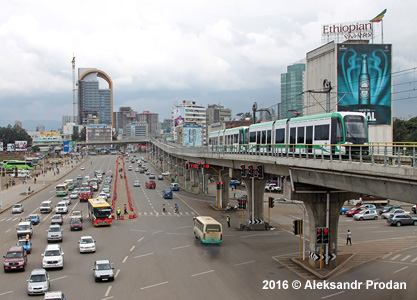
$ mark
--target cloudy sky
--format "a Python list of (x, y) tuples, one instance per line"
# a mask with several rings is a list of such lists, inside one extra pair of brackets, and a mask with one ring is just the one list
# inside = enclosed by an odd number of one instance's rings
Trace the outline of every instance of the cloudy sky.
[(121, 106), (129, 106), (138, 111), (149, 110), (160, 114), (160, 119), (169, 118), (173, 104), (185, 100), (193, 100), (203, 105), (220, 103), (232, 109), (233, 114), (250, 110), (254, 101), (260, 106), (269, 107), (280, 102), (280, 74), (286, 71), (287, 66), (305, 57), (305, 53), (321, 46), (321, 25), (372, 19), (384, 9), (388, 10), (384, 19), (384, 42), (393, 44), (393, 73), (399, 75), (394, 78), (394, 116), (406, 117), (417, 114), (416, 93), (395, 93), (401, 89), (415, 89), (416, 72), (417, 64), (417, 32), (417, 1), (360, 0), (340, 1), (224, 0), (220, 1), (178, 0), (129, 1), (61, 0), (4, 0), (1, 5), (0, 16), (0, 126), (21, 119), (25, 128), (25, 120), (61, 120), (62, 114), (72, 115), (72, 55), (76, 55), (76, 68), (95, 67), (107, 73), (114, 82), (114, 111)]

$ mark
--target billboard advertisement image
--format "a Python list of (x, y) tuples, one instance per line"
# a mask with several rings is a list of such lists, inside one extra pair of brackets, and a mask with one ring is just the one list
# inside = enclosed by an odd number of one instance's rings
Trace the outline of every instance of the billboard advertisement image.
[(15, 141), (15, 151), (26, 151), (27, 149), (27, 141)]
[(197, 147), (202, 147), (202, 130), (201, 125), (184, 125), (183, 128), (183, 144), (184, 146)]
[(8, 143), (7, 146), (7, 150), (8, 152), (12, 152), (15, 151), (15, 144), (11, 143)]
[(370, 125), (391, 125), (392, 99), (392, 52), (391, 45), (383, 44), (337, 44), (337, 89), (338, 111), (345, 111), (362, 112), (366, 114)]
[(63, 141), (63, 152), (68, 153), (70, 152), (70, 141)]

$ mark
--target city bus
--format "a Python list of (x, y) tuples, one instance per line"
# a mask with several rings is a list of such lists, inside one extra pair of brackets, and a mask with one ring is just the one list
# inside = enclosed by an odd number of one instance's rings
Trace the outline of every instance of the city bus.
[(74, 188), (74, 180), (72, 179), (68, 179), (64, 181), (65, 185), (66, 183), (68, 187), (68, 190), (73, 190)]
[(101, 198), (92, 198), (88, 200), (88, 212), (89, 218), (94, 226), (106, 226), (106, 225), (110, 226), (112, 223), (112, 218), (111, 214), (112, 212), (111, 205)]
[(220, 245), (222, 241), (222, 225), (217, 221), (213, 218), (208, 216), (199, 216), (193, 218), (194, 224), (194, 232), (195, 238), (200, 240), (201, 243), (216, 243)]
[(68, 185), (64, 183), (63, 183), (56, 185), (56, 196), (67, 196), (68, 194)]
[(32, 162), (28, 161), (9, 160), (4, 160), (3, 163), (3, 167), (7, 169), (7, 170), (11, 170), (16, 168), (19, 170), (31, 170), (33, 169), (33, 165)]
[(39, 161), (39, 158), (35, 157), (29, 157), (25, 158), (26, 163), (27, 162), (31, 162), (34, 167), (38, 165)]

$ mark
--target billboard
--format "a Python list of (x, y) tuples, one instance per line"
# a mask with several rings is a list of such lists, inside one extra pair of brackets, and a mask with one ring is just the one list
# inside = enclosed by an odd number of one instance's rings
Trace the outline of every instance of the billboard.
[(43, 138), (55, 138), (60, 136), (59, 132), (40, 132), (40, 136)]
[(186, 125), (186, 123), (183, 127), (183, 145), (185, 146), (198, 147), (202, 147), (202, 130), (201, 125)]
[(70, 142), (70, 146), (69, 148), (71, 149), (69, 149), (71, 153), (73, 153), (77, 152), (77, 150), (76, 141), (72, 141)]
[(392, 87), (392, 49), (391, 45), (385, 44), (337, 44), (337, 71), (338, 111), (343, 111), (362, 112), (366, 114), (370, 125), (391, 125)]
[(15, 151), (15, 144), (11, 143), (8, 143), (7, 146), (7, 150), (8, 152), (12, 152)]
[(63, 141), (63, 152), (68, 153), (70, 152), (70, 141)]
[(26, 151), (27, 149), (27, 141), (15, 141), (15, 151)]

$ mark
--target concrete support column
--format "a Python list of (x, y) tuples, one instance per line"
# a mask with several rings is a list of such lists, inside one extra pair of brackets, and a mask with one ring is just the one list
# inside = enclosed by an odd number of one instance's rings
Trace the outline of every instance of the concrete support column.
[[(263, 203), (265, 187), (267, 179), (263, 179), (261, 180), (257, 178), (251, 179), (253, 178), (245, 178), (244, 180), (247, 192), (248, 197), (247, 212), (248, 217), (247, 220), (258, 219), (264, 220), (264, 208)], [(254, 201), (251, 200), (254, 199)], [(252, 217), (253, 214), (253, 219)]]
[(224, 210), (229, 202), (229, 193), (230, 177), (227, 175), (223, 174), (222, 176), (223, 186), (223, 190), (221, 190), (222, 198), (222, 203), (221, 208)]

